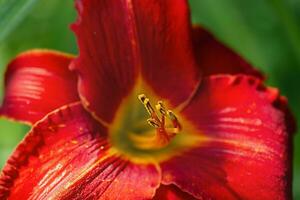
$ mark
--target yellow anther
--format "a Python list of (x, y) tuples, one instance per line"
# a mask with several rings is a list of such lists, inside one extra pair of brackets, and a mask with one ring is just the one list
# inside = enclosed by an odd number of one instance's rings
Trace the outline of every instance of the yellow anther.
[(166, 110), (162, 101), (158, 101), (158, 102), (155, 107), (156, 107), (156, 108), (162, 115), (166, 115)]
[(168, 118), (173, 121), (176, 120), (177, 122), (177, 118), (175, 114), (170, 110), (168, 110), (167, 113)]
[(154, 113), (154, 109), (152, 107), (150, 103), (150, 100), (143, 94), (142, 94), (138, 96), (138, 98), (143, 104), (145, 108), (149, 114), (150, 116)]
[(147, 97), (144, 102), (144, 105), (150, 116), (153, 112), (154, 112), (154, 111), (150, 103), (150, 101)]
[(139, 96), (138, 94), (138, 98), (143, 104), (144, 102), (144, 101), (146, 98), (145, 94), (140, 94)]
[(150, 124), (152, 126), (156, 128), (159, 128), (160, 127), (160, 123), (155, 120), (156, 119), (150, 118), (148, 119), (147, 120), (148, 124)]
[(168, 110), (167, 113), (167, 117), (172, 121), (174, 128), (178, 129), (179, 130), (175, 132), (179, 132), (181, 129), (182, 128), (175, 114), (170, 110)]

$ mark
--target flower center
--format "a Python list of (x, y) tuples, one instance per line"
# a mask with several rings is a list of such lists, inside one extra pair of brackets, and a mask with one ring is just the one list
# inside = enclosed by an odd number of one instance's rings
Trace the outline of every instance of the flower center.
[[(118, 109), (114, 120), (109, 128), (109, 138), (111, 145), (111, 153), (116, 154), (132, 161), (132, 162), (145, 163), (158, 163), (177, 155), (191, 148), (197, 144), (201, 138), (195, 132), (190, 123), (185, 120), (179, 113), (175, 113), (166, 107), (170, 107), (166, 100), (166, 104), (157, 98), (153, 93), (149, 92), (150, 96), (158, 103), (154, 106), (152, 106), (149, 98), (147, 98), (145, 94), (140, 94), (141, 89), (146, 87), (136, 87), (133, 91), (122, 103)], [(137, 102), (140, 100), (141, 103)]]

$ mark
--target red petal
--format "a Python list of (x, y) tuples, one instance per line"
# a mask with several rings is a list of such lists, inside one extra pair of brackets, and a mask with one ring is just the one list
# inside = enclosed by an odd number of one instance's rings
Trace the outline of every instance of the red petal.
[(256, 76), (259, 78), (263, 79), (264, 76), (249, 63), (241, 57), (236, 53), (221, 43), (211, 34), (200, 26), (196, 26), (193, 30), (193, 39), (198, 63), (205, 76), (216, 74), (247, 74)]
[(193, 53), (192, 42), (190, 36), (189, 14), (187, 5), (185, 0), (179, 0), (175, 1), (171, 0), (145, 0), (141, 1), (137, 0), (101, 0), (77, 0), (77, 7), (80, 15), (77, 23), (73, 25), (73, 29), (76, 34), (80, 52), (78, 59), (76, 59), (72, 66), (79, 73), (80, 79), (79, 90), (84, 102), (88, 109), (95, 111), (95, 114), (103, 120), (109, 122), (113, 119), (115, 112), (123, 98), (130, 92), (140, 77), (160, 96), (169, 99), (174, 106), (186, 100), (195, 88), (199, 78), (198, 68), (195, 65), (196, 62), (193, 57)]
[(4, 101), (1, 110), (1, 115), (28, 123), (33, 123), (41, 118), (51, 111), (65, 104), (78, 101), (76, 75), (68, 70), (68, 66), (73, 57), (69, 55), (58, 52), (46, 50), (31, 50), (33, 51), (28, 51), (17, 56), (8, 66), (5, 79), (5, 92)]
[(9, 160), (4, 168), (0, 178), (0, 199), (8, 198), (13, 199), (99, 199), (95, 197), (104, 197), (116, 195), (125, 195), (127, 194), (117, 192), (124, 190), (124, 186), (131, 190), (126, 191), (130, 199), (140, 199), (136, 197), (152, 197), (159, 184), (160, 177), (155, 167), (152, 166), (134, 165), (111, 155), (108, 151), (109, 147), (106, 135), (106, 129), (97, 122), (77, 103), (60, 109), (53, 112), (35, 125), (32, 130), (18, 147)]
[(177, 187), (173, 185), (161, 185), (157, 190), (154, 198), (152, 199), (155, 200), (196, 200), (196, 199), (187, 193), (186, 193), (182, 191)]
[(160, 183), (160, 175), (157, 169), (152, 165), (139, 165), (128, 162), (115, 157), (110, 157), (95, 166), (83, 177), (64, 193), (60, 198), (65, 200), (74, 199), (79, 199), (77, 200), (86, 199), (121, 199), (128, 200), (151, 199), (154, 195), (155, 191), (158, 187)]
[(182, 189), (191, 193), (197, 197), (207, 199), (211, 198), (216, 199), (285, 199), (291, 197), (291, 135), (287, 130), (287, 126), (284, 113), (273, 105), (280, 97), (277, 90), (263, 87), (260, 80), (253, 77), (243, 76), (215, 76), (205, 78), (197, 94), (190, 104), (182, 114), (193, 123), (199, 134), (203, 135), (204, 139), (198, 148), (162, 164), (163, 172), (163, 182), (167, 184), (174, 183)]
[(11, 199), (22, 197), (24, 199), (35, 198), (39, 197), (44, 198), (57, 195), (60, 189), (63, 189), (67, 184), (71, 183), (92, 164), (102, 157), (106, 155), (107, 143), (105, 135), (106, 132), (104, 128), (98, 126), (84, 110), (79, 103), (53, 112), (41, 121), (34, 125), (32, 130), (18, 147), (8, 161), (1, 174), (0, 183), (0, 188), (6, 188), (8, 192), (4, 193), (4, 189), (0, 189), (0, 196), (10, 194)]

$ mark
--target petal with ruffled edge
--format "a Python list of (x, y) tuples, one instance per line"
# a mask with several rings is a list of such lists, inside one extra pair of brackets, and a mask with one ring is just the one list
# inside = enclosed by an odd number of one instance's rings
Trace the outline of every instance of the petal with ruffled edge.
[(264, 87), (259, 79), (247, 76), (213, 76), (204, 79), (199, 91), (188, 107), (182, 113), (194, 126), (195, 133), (200, 134), (203, 138), (198, 147), (168, 161), (162, 163), (163, 184), (174, 184), (198, 198), (211, 199), (256, 199), (261, 200), (291, 198), (291, 157), (290, 152), (292, 144), (288, 126), (284, 113), (281, 108), (276, 108), (274, 104), (280, 98), (277, 90)]
[(217, 74), (246, 74), (255, 76), (262, 79), (265, 77), (248, 62), (236, 53), (217, 40), (214, 36), (203, 28), (199, 26), (195, 26), (193, 29), (193, 39), (196, 57), (200, 68), (202, 71), (204, 76), (207, 76)]
[(80, 53), (78, 58), (73, 62), (72, 67), (79, 73), (79, 91), (85, 106), (99, 118), (106, 122), (111, 122), (120, 103), (132, 90), (134, 86), (142, 79), (158, 96), (168, 99), (172, 105), (176, 106), (186, 100), (195, 89), (199, 80), (199, 69), (193, 56), (193, 50), (190, 27), (189, 14), (188, 8), (186, 0), (142, 0), (104, 0), (100, 1), (96, 0), (76, 0), (79, 17), (77, 21), (72, 27), (76, 35)]
[(54, 51), (46, 50), (32, 50), (20, 54), (9, 64), (5, 76), (5, 92), (3, 104), (0, 110), (1, 115), (10, 118), (31, 124), (40, 119), (49, 112), (63, 105), (79, 100), (77, 92), (77, 82), (76, 75), (67, 68), (74, 56)]
[(109, 196), (113, 198), (121, 194), (125, 199), (147, 199), (152, 197), (160, 181), (160, 176), (156, 167), (151, 165), (135, 165), (109, 152), (109, 146), (106, 135), (107, 130), (92, 118), (83, 108), (80, 103), (75, 103), (54, 111), (37, 123), (23, 141), (17, 148), (6, 164), (0, 177), (0, 198), (18, 199), (97, 199), (102, 198), (106, 200)]

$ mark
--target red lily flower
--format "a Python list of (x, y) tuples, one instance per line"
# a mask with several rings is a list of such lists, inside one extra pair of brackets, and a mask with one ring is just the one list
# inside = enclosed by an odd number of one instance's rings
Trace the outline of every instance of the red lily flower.
[(9, 64), (6, 76), (6, 93), (1, 111), (1, 115), (33, 125), (31, 130), (6, 163), (0, 178), (0, 199), (7, 199), (160, 199), (291, 199), (291, 140), (294, 129), (291, 116), (287, 108), (285, 98), (279, 95), (278, 90), (263, 86), (263, 76), (236, 54), (221, 44), (211, 35), (200, 27), (191, 28), (188, 7), (185, 0), (76, 0), (79, 16), (78, 20), (72, 27), (77, 37), (79, 48), (79, 56), (75, 57), (52, 51), (31, 51), (21, 54)]

